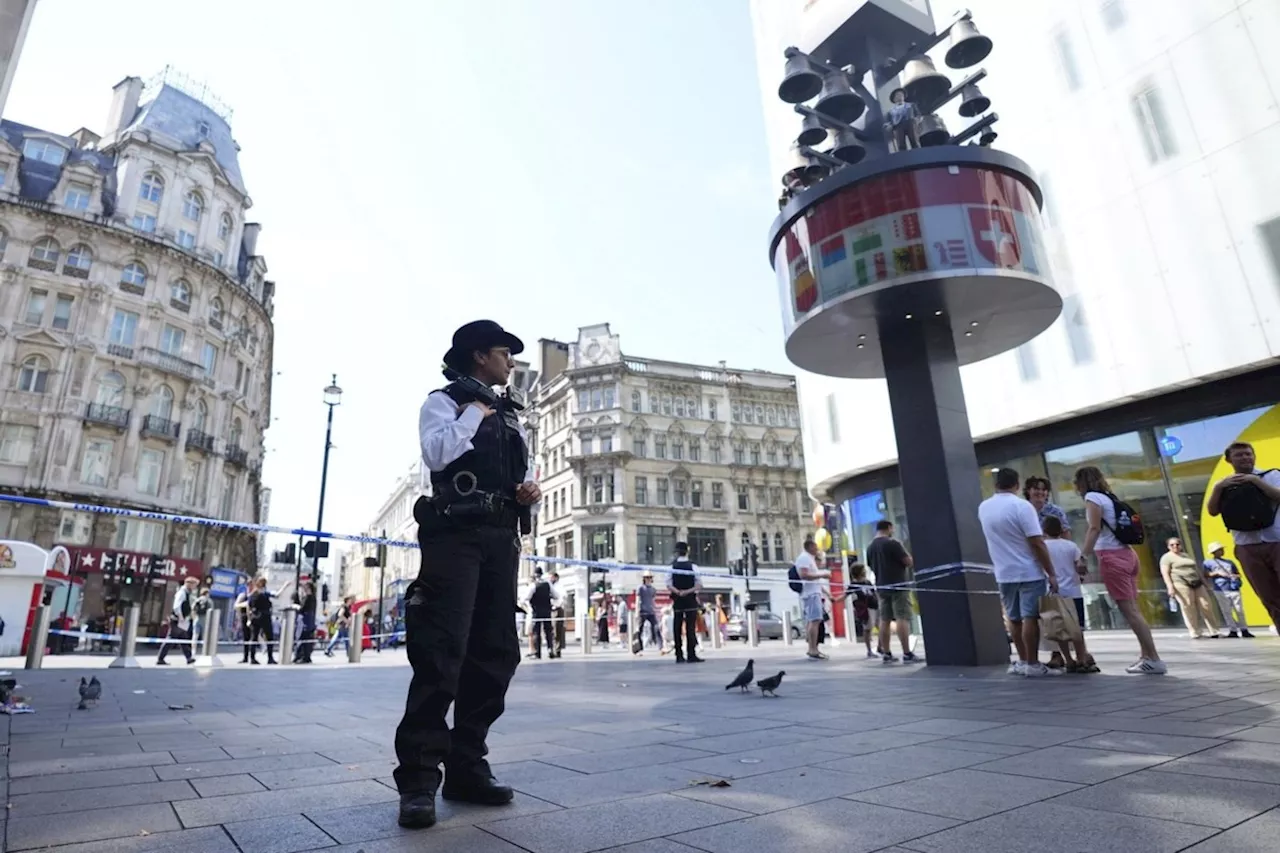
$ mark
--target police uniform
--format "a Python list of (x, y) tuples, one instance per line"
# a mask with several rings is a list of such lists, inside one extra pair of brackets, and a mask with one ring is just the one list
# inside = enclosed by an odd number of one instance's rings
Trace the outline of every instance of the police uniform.
[[(673, 561), (669, 589), (683, 593), (672, 597), (672, 607), (674, 614), (674, 639), (676, 659), (678, 663), (689, 662), (694, 663), (703, 661), (696, 654), (696, 630), (697, 618), (700, 608), (697, 593), (688, 591), (695, 590), (698, 584), (696, 566), (687, 558), (687, 544), (677, 543), (677, 558)], [(684, 646), (683, 651), (681, 638), (684, 634)]]
[[(422, 556), (420, 574), (405, 593), (406, 646), (413, 673), (404, 716), (396, 732), (395, 744), (399, 765), (393, 774), (401, 797), (400, 824), (418, 829), (435, 823), (434, 798), (444, 768), (443, 797), (497, 806), (511, 801), (512, 789), (495, 783), (486, 759), (488, 730), (504, 711), (505, 693), (521, 657), (515, 625), (517, 572), (520, 547), (517, 531), (532, 509), (516, 502), (517, 487), (531, 480), (526, 436), (509, 399), (493, 400), (492, 392), (474, 379), (458, 379), (427, 397), (419, 418), (423, 461), (431, 471), (432, 497), (419, 499), (414, 510)], [(522, 342), (488, 320), (462, 326), (455, 335), (445, 364), (464, 370), (472, 352), (506, 346), (514, 356), (523, 350)], [(488, 417), (470, 404), (478, 400), (496, 410)], [(445, 718), (452, 704), (454, 724), (449, 730)]]

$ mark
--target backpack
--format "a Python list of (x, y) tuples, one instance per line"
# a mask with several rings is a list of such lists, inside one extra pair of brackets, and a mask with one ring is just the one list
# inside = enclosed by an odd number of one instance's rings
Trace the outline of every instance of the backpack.
[(788, 575), (789, 585), (792, 591), (800, 595), (803, 590), (803, 583), (797, 567), (793, 564), (788, 571)]
[(1120, 543), (1126, 545), (1139, 545), (1145, 542), (1145, 531), (1140, 516), (1131, 505), (1119, 499), (1112, 493), (1106, 493), (1113, 506), (1116, 522), (1114, 527), (1103, 522), (1113, 533)]
[[(1252, 532), (1269, 528), (1276, 520), (1277, 506), (1258, 487), (1250, 483), (1237, 483), (1225, 487), (1221, 492), (1219, 508), (1221, 517), (1226, 527), (1231, 531)], [(1273, 473), (1275, 469), (1263, 472), (1261, 476)]]
[(210, 603), (207, 598), (202, 597), (198, 598), (194, 606), (194, 611), (197, 616), (202, 616), (206, 615), (210, 608)]

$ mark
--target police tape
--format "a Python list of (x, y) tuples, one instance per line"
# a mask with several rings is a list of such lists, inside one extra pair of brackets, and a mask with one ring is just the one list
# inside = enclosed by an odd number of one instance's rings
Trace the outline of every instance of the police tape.
[[(49, 629), (48, 634), (82, 639), (113, 642), (122, 642), (123, 635), (60, 629)], [(203, 640), (137, 636), (135, 642), (144, 644), (203, 645)], [(219, 641), (219, 647), (238, 647), (246, 645), (255, 646), (271, 645), (277, 647), (281, 645), (279, 637), (271, 640), (235, 640), (223, 639)], [(369, 640), (388, 638), (403, 637), (404, 631), (370, 635), (364, 635), (362, 639)], [(295, 647), (303, 643), (319, 644), (333, 638), (322, 640), (318, 638), (302, 639), (295, 638), (294, 643)], [(337, 642), (344, 642), (347, 638), (338, 638)]]

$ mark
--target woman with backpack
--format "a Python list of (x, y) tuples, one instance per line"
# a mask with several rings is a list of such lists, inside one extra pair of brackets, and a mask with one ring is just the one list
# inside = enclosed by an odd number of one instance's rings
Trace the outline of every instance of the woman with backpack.
[(1141, 658), (1125, 670), (1132, 674), (1165, 674), (1168, 666), (1159, 658), (1151, 631), (1140, 610), (1137, 599), (1138, 558), (1131, 545), (1144, 542), (1144, 534), (1139, 516), (1130, 506), (1115, 496), (1099, 468), (1086, 465), (1075, 472), (1074, 485), (1077, 492), (1084, 500), (1088, 527), (1082, 552), (1085, 557), (1096, 556), (1103, 585), (1139, 641)]

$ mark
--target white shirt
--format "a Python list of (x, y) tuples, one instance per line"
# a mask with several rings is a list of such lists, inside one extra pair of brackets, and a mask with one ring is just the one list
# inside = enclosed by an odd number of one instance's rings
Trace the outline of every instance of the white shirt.
[[(459, 413), (458, 404), (442, 390), (430, 393), (420, 410), (419, 431), (422, 459), (430, 471), (439, 472), (466, 453), (474, 449), (471, 441), (484, 418), (478, 408), (468, 405)], [(533, 461), (530, 457), (523, 482), (533, 482)], [(527, 448), (528, 444), (527, 432), (522, 424), (518, 424), (519, 433)]]
[(188, 592), (185, 585), (180, 587), (175, 594), (172, 610), (173, 618), (177, 620), (178, 626), (185, 631), (190, 629), (191, 623), (191, 619), (190, 615), (184, 615), (183, 610), (183, 604), (188, 601)]
[(819, 568), (814, 557), (806, 551), (802, 551), (795, 561), (795, 565), (799, 574), (803, 581), (801, 597), (821, 596), (823, 586), (821, 578), (810, 579), (805, 576), (807, 572), (817, 572)]
[(1128, 547), (1119, 541), (1113, 532), (1116, 521), (1114, 502), (1105, 494), (1097, 492), (1088, 492), (1083, 499), (1088, 503), (1092, 503), (1100, 507), (1103, 524), (1095, 546), (1095, 551), (1124, 549)]
[(987, 542), (997, 582), (1006, 584), (1041, 580), (1046, 576), (1036, 559), (1027, 537), (1043, 535), (1038, 513), (1028, 501), (1010, 492), (997, 492), (994, 496), (983, 501), (979, 508), (978, 514)]
[(1066, 598), (1083, 598), (1080, 582), (1080, 577), (1076, 568), (1077, 562), (1082, 555), (1078, 546), (1071, 539), (1046, 537), (1045, 541), (1059, 586), (1059, 594)]
[[(1235, 545), (1241, 545), (1280, 542), (1280, 508), (1278, 508), (1276, 516), (1271, 526), (1259, 531), (1231, 531)], [(1280, 488), (1280, 470), (1270, 471), (1264, 474), (1260, 471), (1255, 470), (1265, 483)]]

